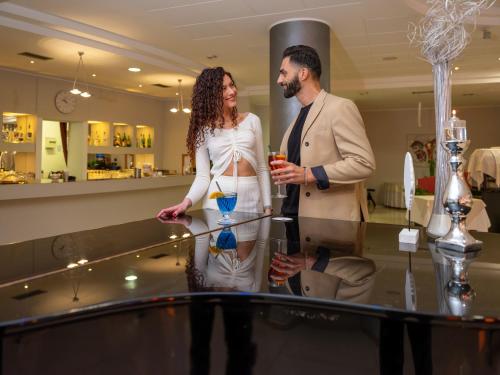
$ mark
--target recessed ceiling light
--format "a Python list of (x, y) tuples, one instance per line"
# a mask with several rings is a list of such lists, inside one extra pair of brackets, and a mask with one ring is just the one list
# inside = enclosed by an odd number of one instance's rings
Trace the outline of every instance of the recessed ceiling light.
[(96, 74), (94, 73), (93, 72), (92, 77), (96, 77)]
[(385, 61), (391, 61), (396, 60), (399, 58), (395, 56), (385, 56), (387, 57), (382, 57), (382, 60)]
[(28, 289), (29, 288), (28, 284), (25, 284), (24, 287), (26, 289)]
[(30, 60), (30, 64), (34, 64), (36, 62), (34, 60)]
[(212, 55), (207, 56), (207, 59), (212, 60), (212, 59), (216, 59), (218, 56), (214, 54)]
[(129, 275), (125, 277), (125, 280), (128, 281), (134, 281), (138, 279), (139, 278), (135, 275)]
[(140, 68), (136, 67), (130, 67), (129, 66), (128, 71), (133, 72), (140, 72), (141, 70)]
[(461, 67), (455, 66), (454, 69), (456, 71), (458, 71), (460, 68)]
[(497, 59), (500, 60), (500, 57)]
[(139, 84), (138, 87), (141, 88), (144, 86), (141, 84)]

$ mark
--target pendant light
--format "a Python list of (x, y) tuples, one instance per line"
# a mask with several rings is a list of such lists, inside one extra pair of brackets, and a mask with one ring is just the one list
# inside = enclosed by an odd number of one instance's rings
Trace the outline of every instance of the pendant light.
[(79, 59), (76, 70), (74, 81), (73, 83), (73, 87), (70, 91), (70, 93), (75, 95), (79, 95), (84, 98), (88, 98), (92, 96), (91, 95), (88, 88), (88, 83), (86, 84), (87, 88), (87, 90), (82, 92), (77, 86), (77, 83), (80, 70), (84, 71), (83, 72), (83, 76), (85, 73), (83, 59), (84, 52), (82, 51), (78, 51)]
[(177, 95), (177, 103), (176, 107), (172, 107), (169, 112), (175, 113), (179, 113), (177, 112), (181, 111), (187, 114), (191, 113), (191, 112), (190, 108), (186, 107), (184, 107), (183, 100), (182, 88), (181, 83), (182, 83), (182, 79), (178, 79), (178, 91), (176, 95)]

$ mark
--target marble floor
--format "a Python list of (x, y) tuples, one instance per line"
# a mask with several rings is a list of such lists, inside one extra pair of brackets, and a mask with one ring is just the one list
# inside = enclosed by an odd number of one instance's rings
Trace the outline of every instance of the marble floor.
[(402, 209), (386, 207), (382, 205), (378, 205), (374, 208), (370, 204), (369, 211), (370, 215), (368, 221), (369, 222), (391, 224), (395, 224), (402, 225), (406, 224), (406, 210)]

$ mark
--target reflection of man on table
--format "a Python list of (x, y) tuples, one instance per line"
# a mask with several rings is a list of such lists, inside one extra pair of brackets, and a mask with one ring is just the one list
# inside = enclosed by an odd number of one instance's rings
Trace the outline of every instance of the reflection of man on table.
[[(366, 224), (354, 222), (340, 221), (328, 224), (328, 228), (322, 227), (310, 219), (306, 222), (299, 219), (286, 224), (287, 236), (287, 249), (286, 254), (276, 253), (271, 263), (271, 268), (276, 272), (271, 272), (269, 277), (277, 283), (285, 282), (285, 287), (272, 288), (272, 291), (279, 293), (289, 293), (302, 296), (331, 299), (346, 300), (359, 303), (368, 302), (370, 292), (373, 285), (376, 268), (373, 261), (361, 256), (363, 236)], [(326, 233), (334, 233), (338, 234), (333, 240), (331, 235), (327, 237)]]

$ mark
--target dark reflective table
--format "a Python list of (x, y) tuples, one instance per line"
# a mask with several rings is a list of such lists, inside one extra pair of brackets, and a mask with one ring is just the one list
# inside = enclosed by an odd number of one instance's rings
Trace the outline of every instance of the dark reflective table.
[[(404, 248), (397, 242), (401, 226), (302, 218), (286, 223), (273, 221), (268, 217), (242, 216), (234, 227), (222, 228), (216, 224), (219, 214), (214, 211), (197, 211), (177, 222), (160, 223), (154, 220), (113, 227), (112, 233), (128, 233), (132, 239), (120, 241), (109, 237), (110, 228), (93, 231), (94, 236), (73, 233), (74, 242), (93, 255), (88, 263), (68, 270), (54, 268), (48, 273), (34, 273), (17, 281), (12, 277), (0, 290), (0, 321), (3, 327), (3, 373), (36, 373), (34, 364), (21, 360), (36, 355), (38, 366), (47, 366), (49, 373), (71, 373), (78, 351), (96, 353), (95, 360), (85, 364), (86, 371), (94, 373), (153, 373), (157, 372), (228, 373), (311, 372), (324, 373), (337, 369), (339, 373), (383, 373), (494, 374), (500, 372), (500, 357), (498, 337), (500, 310), (500, 234), (474, 233), (485, 244), (479, 253), (458, 254), (435, 248), (421, 230), (420, 246), (415, 249)], [(60, 352), (64, 353), (64, 362), (57, 364), (48, 359)], [(113, 359), (124, 355), (132, 357), (128, 364)], [(24, 254), (22, 261), (29, 264), (30, 254)], [(111, 244), (109, 249), (101, 243), (105, 239)], [(139, 239), (155, 233), (155, 238)]]

